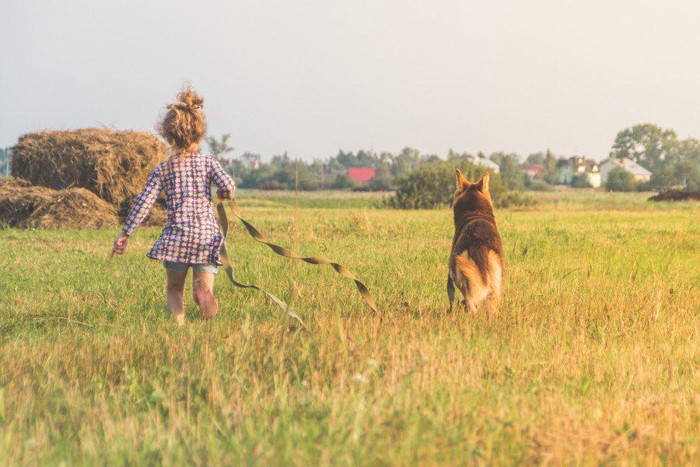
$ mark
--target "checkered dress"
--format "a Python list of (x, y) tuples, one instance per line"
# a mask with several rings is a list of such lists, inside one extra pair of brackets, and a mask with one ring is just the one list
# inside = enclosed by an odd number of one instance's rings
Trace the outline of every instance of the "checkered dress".
[(136, 199), (122, 231), (125, 235), (130, 235), (145, 218), (161, 190), (165, 191), (168, 217), (167, 223), (159, 238), (147, 255), (150, 259), (193, 264), (214, 264), (221, 265), (219, 258), (219, 250), (222, 240), (222, 236), (215, 218), (212, 205), (211, 185), (215, 184), (225, 198), (232, 198), (235, 191), (234, 182), (215, 159), (198, 154), (194, 154), (182, 159), (169, 159), (156, 167), (150, 175), (142, 192)]

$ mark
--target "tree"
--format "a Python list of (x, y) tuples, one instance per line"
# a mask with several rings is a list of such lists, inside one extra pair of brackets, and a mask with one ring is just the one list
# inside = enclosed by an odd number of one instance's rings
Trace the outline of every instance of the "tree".
[(644, 189), (662, 191), (674, 188), (685, 188), (689, 190), (694, 190), (700, 188), (700, 168), (695, 162), (688, 158), (685, 158), (665, 165), (659, 170), (652, 174), (650, 181), (643, 186)]
[(545, 157), (546, 159), (545, 153), (541, 152), (539, 152), (535, 153), (529, 154), (525, 161), (524, 166), (539, 165), (544, 165), (545, 163)]
[(253, 153), (249, 152), (245, 152), (244, 154), (239, 157), (240, 161), (249, 167), (253, 168), (253, 167), (258, 165), (263, 158), (258, 154)]
[(469, 163), (469, 161), (477, 157), (469, 153), (459, 153), (450, 149), (449, 149), (447, 157), (447, 161), (452, 164), (457, 166), (457, 165)]
[[(455, 187), (455, 165), (445, 162), (422, 165), (417, 169), (398, 178), (396, 182), (397, 189), (394, 197), (390, 198), (387, 203), (391, 207), (402, 209), (429, 209), (448, 206), (452, 204)], [(492, 199), (498, 205), (505, 198), (506, 190), (499, 176), (492, 173), (489, 188)], [(475, 182), (481, 179), (484, 172), (484, 168), (471, 164), (462, 164), (457, 166), (468, 180)]]
[(341, 150), (335, 158), (344, 168), (363, 167), (370, 167), (377, 168), (381, 165), (382, 159), (374, 153), (370, 151), (362, 150), (358, 151), (356, 155), (352, 152), (345, 152)]
[(225, 155), (234, 152), (235, 148), (227, 143), (230, 138), (231, 134), (223, 134), (219, 140), (215, 136), (210, 136), (205, 139), (206, 142), (209, 147), (211, 154), (217, 159), (221, 159)]
[(571, 186), (574, 188), (590, 188), (591, 186), (590, 182), (588, 180), (587, 176), (584, 174), (574, 174), (571, 180)]
[(613, 168), (607, 177), (606, 188), (611, 191), (627, 192), (636, 190), (638, 185), (633, 175), (620, 167)]
[(498, 164), (500, 168), (500, 177), (506, 185), (507, 189), (518, 190), (523, 190), (525, 186), (526, 175), (520, 171), (519, 157), (518, 154), (512, 153), (497, 152), (490, 155), (490, 159)]
[(420, 165), (421, 159), (420, 151), (414, 148), (408, 147), (404, 147), (400, 153), (394, 156), (392, 167), (392, 175), (396, 176), (400, 176), (416, 169)]
[(552, 150), (547, 149), (544, 160), (545, 172), (544, 180), (548, 183), (553, 185), (559, 183), (560, 174), (558, 167), (558, 160), (556, 156), (550, 151)]
[(663, 129), (651, 123), (637, 125), (620, 131), (617, 135), (610, 154), (610, 158), (628, 158), (635, 161), (652, 172), (659, 170), (664, 164), (678, 158), (680, 147), (676, 132), (671, 129)]

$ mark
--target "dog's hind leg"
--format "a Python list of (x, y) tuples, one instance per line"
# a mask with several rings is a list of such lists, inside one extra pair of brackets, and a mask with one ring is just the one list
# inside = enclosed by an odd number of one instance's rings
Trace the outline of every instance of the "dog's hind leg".
[(501, 301), (500, 297), (496, 293), (492, 291), (489, 295), (487, 299), (487, 314), (489, 318), (494, 316), (498, 310)]
[(465, 254), (455, 257), (457, 269), (459, 274), (459, 280), (455, 281), (464, 295), (464, 302), (466, 311), (471, 315), (476, 314), (478, 307), (478, 303), (483, 300), (488, 292), (487, 286), (484, 282), (483, 278), (475, 262)]

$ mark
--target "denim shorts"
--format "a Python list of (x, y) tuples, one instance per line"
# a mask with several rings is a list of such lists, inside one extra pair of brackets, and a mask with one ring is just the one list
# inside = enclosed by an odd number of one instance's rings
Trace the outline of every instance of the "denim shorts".
[(185, 272), (191, 267), (196, 272), (204, 272), (208, 273), (217, 274), (218, 270), (218, 266), (212, 263), (206, 264), (193, 264), (187, 263), (177, 262), (163, 261), (164, 268), (172, 271)]

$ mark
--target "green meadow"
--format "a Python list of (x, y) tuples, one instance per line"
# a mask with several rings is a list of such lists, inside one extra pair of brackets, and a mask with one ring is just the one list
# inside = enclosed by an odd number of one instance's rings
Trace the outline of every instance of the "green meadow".
[(240, 224), (234, 224), (227, 244), (240, 281), (257, 283), (287, 301), (308, 324), (306, 332), (257, 292), (235, 289), (221, 273), (215, 287), (222, 312), (211, 322), (200, 319), (187, 287), (187, 324), (179, 329), (166, 313), (163, 267), (144, 256), (160, 232), (154, 228), (138, 229), (124, 257), (108, 257), (117, 230), (77, 231), (0, 229), (0, 465), (183, 464), (350, 465), (574, 463), (700, 464), (700, 204), (655, 204), (644, 201), (648, 195), (587, 192), (537, 192), (538, 205), (495, 212), (506, 252), (506, 275), (503, 306), (493, 319), (449, 310), (445, 290), (447, 260), (453, 229), (450, 210), (402, 211), (381, 209), (382, 194), (324, 194), (284, 195), (244, 191), (239, 198), (245, 216), (273, 241), (304, 255), (322, 254), (345, 265), (369, 286), (380, 309), (376, 316), (363, 302), (351, 282), (327, 268), (284, 259), (250, 238)]

